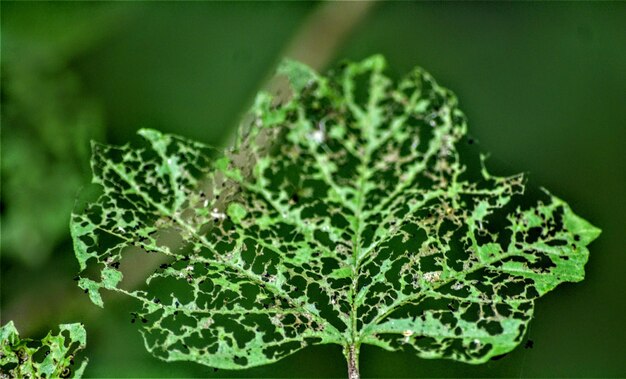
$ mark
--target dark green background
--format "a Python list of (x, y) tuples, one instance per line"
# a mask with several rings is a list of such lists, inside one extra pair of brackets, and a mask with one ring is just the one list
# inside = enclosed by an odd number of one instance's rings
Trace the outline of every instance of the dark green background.
[[(302, 351), (274, 365), (238, 372), (217, 371), (190, 363), (162, 363), (145, 352), (139, 332), (129, 322), (129, 304), (123, 298), (105, 297), (106, 309), (95, 309), (71, 279), (77, 269), (66, 227), (73, 194), (89, 179), (82, 150), (87, 139), (78, 137), (70, 149), (77, 150), (76, 157), (62, 159), (51, 153), (73, 124), (60, 122), (44, 129), (22, 115), (45, 113), (50, 100), (30, 101), (48, 89), (70, 119), (86, 98), (95, 106), (92, 135), (109, 142), (126, 143), (139, 127), (151, 127), (219, 145), (225, 142), (260, 86), (268, 79), (293, 35), (319, 4), (287, 2), (255, 3), (162, 2), (156, 3), (2, 2), (2, 233), (14, 227), (27, 233), (43, 216), (39, 198), (62, 205), (50, 222), (62, 225), (43, 233), (48, 248), (28, 251), (2, 241), (2, 325), (11, 317), (25, 336), (36, 336), (60, 322), (85, 321), (88, 334), (88, 376), (175, 376), (240, 377), (345, 376), (345, 364), (339, 347), (314, 347)], [(574, 210), (604, 231), (592, 246), (585, 282), (565, 285), (538, 301), (528, 337), (534, 341), (534, 349), (519, 348), (503, 359), (477, 367), (448, 361), (431, 361), (363, 346), (361, 368), (363, 376), (611, 377), (626, 376), (626, 254), (626, 3), (466, 3), (395, 2), (376, 4), (334, 54), (335, 59), (359, 59), (378, 52), (388, 57), (390, 75), (397, 77), (419, 64), (457, 94), (470, 122), (470, 132), (491, 155), (488, 166), (498, 174), (530, 173), (530, 185), (543, 186), (570, 203)], [(53, 95), (69, 74), (72, 97)], [(53, 174), (67, 170), (77, 181), (48, 181)], [(20, 180), (35, 182), (22, 188)], [(28, 159), (39, 154), (46, 159)]]

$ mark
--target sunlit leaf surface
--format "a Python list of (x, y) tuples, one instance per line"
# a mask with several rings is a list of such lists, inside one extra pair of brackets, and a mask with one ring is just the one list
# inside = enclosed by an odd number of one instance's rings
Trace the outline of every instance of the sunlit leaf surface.
[[(499, 177), (489, 174), (467, 135), (466, 122), (453, 94), (438, 85), (431, 76), (418, 68), (396, 83), (382, 73), (386, 62), (378, 55), (361, 62), (345, 64), (325, 77), (294, 61), (285, 61), (278, 71), (290, 79), (293, 94), (282, 105), (265, 92), (259, 95), (234, 147), (221, 152), (196, 142), (150, 130), (139, 131), (147, 143), (140, 147), (93, 145), (94, 182), (101, 188), (98, 200), (77, 207), (71, 221), (75, 250), (82, 271), (79, 284), (100, 307), (102, 288), (127, 294), (139, 300), (142, 309), (131, 320), (140, 324), (147, 349), (164, 360), (189, 360), (229, 370), (271, 363), (308, 345), (334, 343), (345, 347), (346, 356), (357, 356), (360, 344), (372, 344), (391, 351), (406, 350), (425, 358), (449, 358), (476, 364), (512, 350), (522, 339), (533, 314), (533, 301), (563, 282), (582, 281), (590, 243), (600, 231), (573, 213), (567, 204), (546, 192), (525, 196), (523, 176)], [(153, 260), (161, 257), (142, 289), (125, 288), (126, 258)]]
[(12, 321), (0, 328), (0, 378), (81, 378), (88, 359), (84, 359), (80, 365), (75, 364), (75, 354), (86, 347), (86, 333), (82, 324), (60, 324), (60, 332), (55, 335), (51, 332), (41, 340), (21, 339)]

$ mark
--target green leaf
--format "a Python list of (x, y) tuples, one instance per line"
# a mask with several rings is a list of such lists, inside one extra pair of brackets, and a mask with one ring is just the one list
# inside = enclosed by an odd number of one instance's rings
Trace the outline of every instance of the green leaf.
[(85, 358), (79, 366), (75, 366), (76, 354), (86, 347), (86, 333), (82, 324), (60, 324), (60, 332), (56, 335), (50, 333), (41, 340), (21, 339), (12, 321), (0, 328), (0, 375), (17, 378), (53, 378), (64, 377), (81, 378), (88, 361)]
[[(525, 194), (523, 176), (498, 177), (488, 172), (467, 135), (466, 121), (453, 94), (438, 85), (430, 75), (418, 68), (396, 83), (384, 75), (385, 59), (375, 56), (360, 62), (347, 64), (323, 77), (298, 62), (287, 61), (279, 69), (293, 84), (293, 94), (285, 104), (275, 104), (271, 95), (260, 93), (251, 112), (252, 124), (244, 128), (234, 147), (221, 152), (183, 138), (145, 130), (140, 132), (148, 144), (140, 147), (93, 145), (93, 181), (103, 189), (100, 198), (72, 215), (72, 231), (78, 260), (84, 271), (102, 270), (102, 281), (79, 281), (98, 305), (101, 297), (92, 296), (92, 289), (107, 288), (135, 297), (141, 304), (142, 332), (147, 349), (164, 360), (188, 360), (220, 368), (237, 369), (270, 363), (309, 345), (334, 343), (343, 346), (352, 376), (356, 375), (359, 345), (367, 343), (392, 351), (412, 351), (422, 358), (448, 358), (476, 364), (510, 351), (522, 341), (533, 314), (534, 300), (565, 281), (582, 281), (588, 254), (586, 246), (598, 236), (599, 230), (573, 213), (568, 204), (546, 192)], [(138, 249), (165, 260), (140, 290), (119, 287), (119, 276), (112, 275)]]

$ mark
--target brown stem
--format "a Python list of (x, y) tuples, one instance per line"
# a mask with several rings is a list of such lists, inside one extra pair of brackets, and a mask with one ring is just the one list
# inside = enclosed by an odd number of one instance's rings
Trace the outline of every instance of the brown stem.
[(359, 366), (359, 345), (347, 345), (344, 350), (344, 354), (346, 358), (348, 366), (348, 379), (360, 379)]
[(300, 61), (317, 70), (322, 70), (331, 62), (343, 43), (366, 16), (376, 3), (372, 1), (335, 2), (334, 1), (321, 3), (306, 20), (283, 53), (284, 56)]

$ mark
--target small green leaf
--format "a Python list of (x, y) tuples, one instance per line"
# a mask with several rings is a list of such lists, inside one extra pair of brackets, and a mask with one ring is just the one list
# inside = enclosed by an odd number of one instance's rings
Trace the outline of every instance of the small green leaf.
[[(243, 129), (235, 146), (220, 152), (190, 140), (153, 131), (141, 131), (149, 147), (94, 145), (92, 164), (95, 183), (102, 187), (102, 197), (72, 215), (71, 231), (82, 270), (100, 270), (102, 281), (79, 280), (96, 304), (103, 305), (98, 292), (102, 287), (130, 295), (141, 303), (142, 332), (148, 350), (163, 360), (187, 360), (230, 370), (271, 363), (312, 344), (340, 344), (353, 370), (361, 343), (368, 343), (390, 351), (411, 351), (422, 358), (446, 358), (476, 364), (510, 351), (521, 342), (533, 316), (534, 300), (566, 281), (582, 281), (590, 243), (599, 235), (599, 230), (572, 212), (566, 203), (548, 193), (524, 194), (523, 176), (498, 177), (487, 172), (483, 155), (468, 146), (466, 121), (453, 94), (437, 84), (429, 74), (418, 68), (396, 83), (384, 75), (385, 59), (377, 55), (360, 62), (346, 64), (323, 77), (301, 63), (286, 61), (278, 70), (292, 82), (292, 99), (277, 105), (269, 94), (260, 93), (250, 113), (252, 124)], [(108, 267), (138, 248), (167, 260), (149, 276), (141, 292), (118, 289), (121, 273)]]
[(12, 321), (0, 328), (0, 375), (17, 378), (29, 377), (34, 378), (53, 378), (64, 377), (81, 378), (88, 361), (85, 358), (79, 366), (75, 365), (76, 354), (86, 346), (86, 333), (82, 324), (60, 324), (60, 332), (56, 335), (50, 333), (41, 340), (21, 339)]

